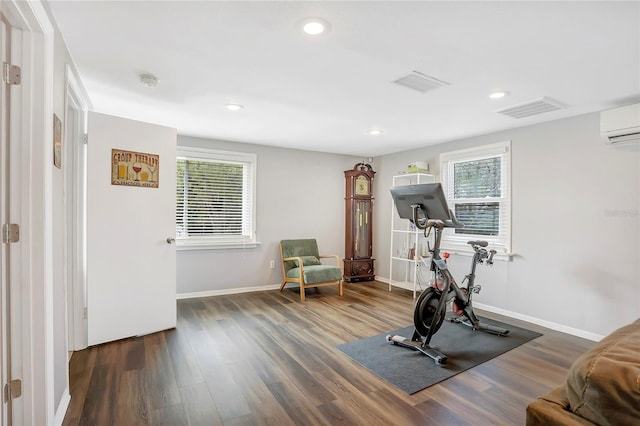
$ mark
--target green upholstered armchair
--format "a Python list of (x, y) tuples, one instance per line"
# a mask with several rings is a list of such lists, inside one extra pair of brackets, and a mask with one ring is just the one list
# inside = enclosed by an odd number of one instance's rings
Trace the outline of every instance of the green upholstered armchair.
[[(340, 257), (337, 255), (320, 255), (317, 244), (316, 239), (298, 239), (296, 240), (281, 240), (280, 246), (283, 274), (283, 281), (280, 288), (281, 292), (287, 283), (298, 283), (300, 287), (300, 293), (301, 301), (305, 301), (305, 288), (332, 285), (339, 285), (339, 295), (343, 296), (343, 274)], [(335, 258), (336, 265), (328, 264), (322, 264), (320, 260), (324, 258)]]

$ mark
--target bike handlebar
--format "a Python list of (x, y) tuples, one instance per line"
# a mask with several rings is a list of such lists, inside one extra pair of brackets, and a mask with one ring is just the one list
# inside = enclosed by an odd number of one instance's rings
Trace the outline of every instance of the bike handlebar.
[(484, 241), (469, 241), (468, 244), (470, 244), (477, 255), (476, 259), (478, 263), (482, 263), (486, 260), (486, 265), (493, 266), (493, 261), (494, 255), (498, 252), (492, 249), (488, 252), (484, 247), (487, 247), (488, 243)]
[(496, 250), (491, 250), (489, 256), (489, 257), (486, 262), (489, 265), (493, 265), (493, 258), (496, 253), (497, 253)]

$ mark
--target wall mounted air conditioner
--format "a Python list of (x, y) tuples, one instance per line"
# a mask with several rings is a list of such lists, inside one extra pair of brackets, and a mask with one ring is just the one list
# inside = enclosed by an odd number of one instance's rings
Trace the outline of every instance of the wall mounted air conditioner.
[(627, 143), (640, 141), (640, 103), (626, 106), (600, 112), (601, 116), (600, 122), (601, 126), (601, 136), (604, 141), (609, 144)]

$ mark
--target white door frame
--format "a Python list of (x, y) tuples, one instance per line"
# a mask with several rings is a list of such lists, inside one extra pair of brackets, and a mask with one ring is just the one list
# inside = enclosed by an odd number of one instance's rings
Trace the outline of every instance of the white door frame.
[(22, 82), (20, 92), (20, 122), (16, 132), (16, 143), (20, 145), (19, 180), (21, 194), (20, 207), (21, 246), (19, 256), (23, 260), (19, 273), (20, 291), (13, 291), (12, 298), (19, 316), (13, 324), (14, 342), (21, 342), (13, 348), (18, 355), (13, 360), (14, 378), (22, 378), (22, 396), (14, 402), (14, 419), (16, 424), (53, 424), (55, 414), (53, 384), (53, 350), (52, 203), (52, 174), (54, 35), (54, 28), (42, 3), (37, 1), (4, 0), (3, 12), (13, 27), (22, 29)]
[[(9, 303), (7, 291), (10, 290), (7, 263), (7, 255), (4, 251), (9, 249), (10, 245), (5, 245), (3, 241), (0, 250), (0, 281), (1, 285), (0, 300), (0, 343), (2, 347), (0, 353), (0, 387), (10, 380), (10, 361), (11, 353), (10, 348), (11, 344), (9, 331), (10, 326)], [(9, 121), (8, 94), (7, 86), (3, 80), (0, 84), (0, 110), (3, 114), (0, 118), (0, 216), (0, 225), (8, 222), (9, 213), (7, 208), (8, 188), (10, 184), (8, 170), (6, 166), (10, 164), (8, 158), (9, 153), (8, 138)], [(10, 28), (6, 23), (2, 11), (2, 2), (0, 2), (0, 12), (2, 31), (0, 38), (2, 54), (0, 60), (9, 62)], [(3, 398), (0, 409), (0, 426), (10, 425), (12, 419), (10, 401), (6, 402)]]
[(65, 144), (63, 163), (68, 165), (65, 169), (65, 217), (67, 217), (65, 237), (65, 258), (67, 262), (65, 274), (68, 307), (67, 311), (68, 339), (68, 351), (74, 351), (83, 349), (87, 347), (87, 320), (85, 312), (87, 301), (86, 296), (87, 274), (86, 243), (87, 157), (86, 140), (82, 139), (87, 132), (87, 114), (90, 104), (86, 93), (75, 70), (71, 65), (67, 64), (65, 71), (66, 86), (65, 107)]

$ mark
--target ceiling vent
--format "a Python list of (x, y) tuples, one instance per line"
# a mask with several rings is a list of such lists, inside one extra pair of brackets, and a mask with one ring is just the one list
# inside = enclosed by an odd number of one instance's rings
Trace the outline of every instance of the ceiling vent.
[(522, 118), (557, 110), (561, 109), (564, 107), (558, 102), (546, 97), (541, 98), (496, 111), (498, 113), (506, 115), (515, 118)]
[(413, 71), (412, 73), (406, 76), (393, 81), (393, 83), (424, 93), (450, 84), (441, 80), (426, 75), (417, 71)]

